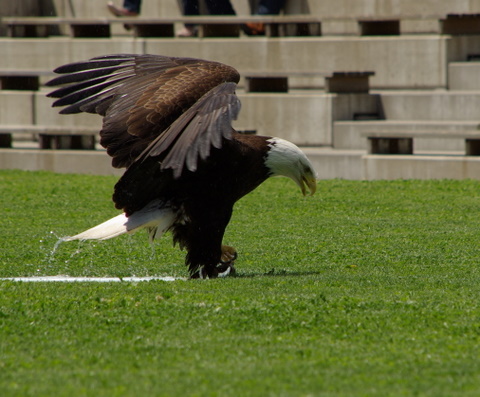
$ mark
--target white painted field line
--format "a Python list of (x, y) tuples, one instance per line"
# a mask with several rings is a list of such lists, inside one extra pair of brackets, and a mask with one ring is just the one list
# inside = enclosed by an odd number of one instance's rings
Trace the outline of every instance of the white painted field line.
[(165, 277), (152, 276), (148, 277), (122, 277), (124, 278), (116, 277), (74, 277), (58, 275), (56, 276), (43, 276), (21, 277), (0, 278), (0, 281), (32, 282), (142, 282), (158, 280), (163, 281), (167, 281), (186, 280), (183, 278), (179, 278), (167, 276)]

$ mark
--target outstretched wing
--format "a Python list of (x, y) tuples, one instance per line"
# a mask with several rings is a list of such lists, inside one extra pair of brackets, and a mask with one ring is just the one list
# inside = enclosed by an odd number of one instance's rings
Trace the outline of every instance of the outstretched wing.
[(116, 167), (128, 167), (138, 159), (147, 156), (161, 156), (163, 168), (172, 168), (175, 176), (180, 176), (184, 166), (194, 172), (199, 158), (205, 159), (209, 155), (211, 147), (221, 148), (222, 138), (229, 139), (231, 135), (231, 121), (236, 118), (240, 109), (240, 103), (235, 94), (236, 84), (239, 80), (239, 74), (234, 68), (220, 63), (190, 58), (179, 58), (151, 55), (129, 55), (121, 54), (94, 58), (88, 61), (61, 66), (54, 71), (62, 75), (48, 82), (49, 86), (63, 86), (47, 95), (57, 99), (52, 106), (66, 106), (60, 113), (65, 114), (84, 112), (95, 113), (104, 116), (100, 142), (112, 157), (112, 164)]

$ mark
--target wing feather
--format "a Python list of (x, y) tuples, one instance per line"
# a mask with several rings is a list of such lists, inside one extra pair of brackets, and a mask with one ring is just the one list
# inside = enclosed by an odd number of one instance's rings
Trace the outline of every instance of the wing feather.
[(237, 118), (241, 106), (239, 100), (235, 93), (236, 83), (223, 83), (207, 93), (193, 106), (180, 117), (142, 153), (141, 157), (150, 156), (159, 156), (163, 153), (168, 152), (161, 164), (162, 169), (172, 168), (177, 179), (182, 173), (184, 163), (188, 170), (193, 172), (197, 169), (198, 159), (204, 160), (209, 156), (211, 146), (220, 149), (222, 145), (222, 139), (231, 139), (232, 130), (231, 121)]
[(236, 118), (240, 108), (240, 104), (234, 92), (239, 76), (235, 69), (221, 63), (189, 58), (180, 58), (152, 55), (119, 54), (100, 57), (59, 67), (54, 71), (62, 75), (48, 82), (49, 86), (62, 86), (48, 95), (57, 99), (52, 106), (64, 106), (60, 113), (90, 112), (104, 116), (100, 142), (113, 158), (112, 162), (115, 167), (128, 167), (140, 156), (161, 156), (162, 169), (171, 168), (176, 176), (181, 175), (184, 165), (191, 171), (196, 170), (198, 159), (208, 158), (211, 147), (220, 148), (224, 139), (229, 139), (231, 132), (231, 121)]

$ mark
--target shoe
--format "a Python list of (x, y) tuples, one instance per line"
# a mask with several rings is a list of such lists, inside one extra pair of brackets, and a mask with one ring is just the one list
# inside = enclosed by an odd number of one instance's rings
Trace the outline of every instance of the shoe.
[(185, 27), (177, 33), (177, 37), (196, 37), (198, 33), (198, 32), (196, 27)]
[(243, 29), (246, 34), (248, 35), (252, 35), (252, 36), (256, 35), (260, 36), (261, 35), (265, 35), (265, 27), (263, 23), (259, 23), (251, 22), (252, 23), (247, 23), (243, 25)]
[(132, 17), (139, 16), (137, 12), (130, 11), (126, 9), (115, 6), (113, 2), (108, 2), (107, 4), (107, 8), (114, 16), (119, 17)]

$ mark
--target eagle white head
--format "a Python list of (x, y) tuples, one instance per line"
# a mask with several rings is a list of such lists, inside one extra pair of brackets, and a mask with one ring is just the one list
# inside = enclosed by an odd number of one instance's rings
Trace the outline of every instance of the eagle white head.
[(294, 144), (286, 140), (276, 137), (268, 139), (269, 149), (265, 163), (271, 172), (271, 176), (283, 176), (291, 178), (302, 190), (303, 195), (307, 195), (307, 187), (312, 196), (316, 190), (316, 181), (317, 175), (311, 163), (304, 153)]

